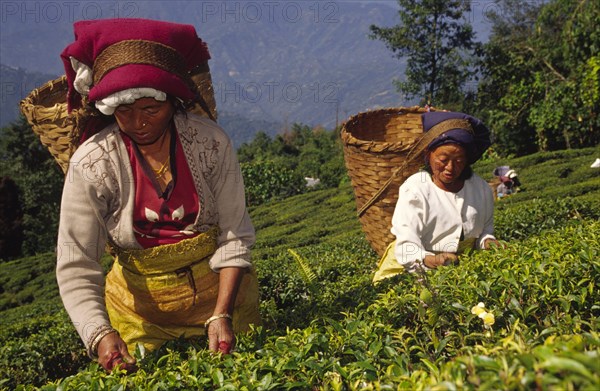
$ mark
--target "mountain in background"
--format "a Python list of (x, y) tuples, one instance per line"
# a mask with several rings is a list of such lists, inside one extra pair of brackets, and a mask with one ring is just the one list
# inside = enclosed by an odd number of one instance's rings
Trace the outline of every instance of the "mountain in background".
[(19, 101), (24, 97), (32, 90), (38, 87), (48, 81), (54, 79), (57, 75), (39, 72), (29, 72), (22, 68), (16, 68), (0, 64), (0, 126), (4, 126), (18, 118), (19, 112)]
[[(103, 2), (80, 1), (76, 2), (3, 2), (1, 15), (0, 58), (8, 67), (2, 67), (2, 84), (5, 84), (5, 68), (55, 75), (64, 73), (58, 54), (73, 40), (72, 23), (77, 20), (116, 17), (138, 17), (193, 24), (201, 38), (208, 43), (211, 56), (210, 65), (221, 124), (239, 141), (252, 139), (245, 134), (260, 129), (272, 134), (285, 129), (294, 122), (332, 128), (352, 115), (369, 109), (409, 104), (395, 90), (392, 80), (403, 76), (403, 65), (382, 43), (368, 38), (370, 25), (391, 26), (397, 23), (397, 2), (321, 1), (273, 1), (266, 2), (244, 1), (143, 1)], [(38, 80), (31, 79), (17, 89), (25, 95)], [(2, 112), (2, 126), (13, 120)]]

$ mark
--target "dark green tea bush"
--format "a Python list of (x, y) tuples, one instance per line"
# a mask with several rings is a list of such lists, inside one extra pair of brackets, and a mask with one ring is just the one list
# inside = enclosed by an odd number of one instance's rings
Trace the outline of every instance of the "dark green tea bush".
[(544, 230), (561, 226), (586, 218), (595, 220), (600, 218), (600, 202), (586, 202), (575, 198), (537, 199), (519, 202), (509, 197), (496, 203), (495, 222), (495, 232), (497, 237), (503, 240), (523, 239), (540, 234)]
[(341, 238), (347, 239), (348, 235), (362, 235), (359, 223), (355, 216), (356, 207), (352, 190), (348, 184), (342, 188), (322, 190), (288, 198), (276, 204), (272, 203), (249, 210), (253, 223), (257, 227), (257, 239), (252, 258), (259, 261), (273, 257), (287, 256), (287, 248), (296, 249), (307, 246), (318, 245)]
[(29, 311), (24, 310), (29, 316), (19, 321), (14, 321), (9, 324), (4, 324), (0, 333), (0, 380), (0, 385), (9, 389), (13, 389), (19, 384), (31, 384), (38, 387), (48, 381), (70, 375), (89, 363), (89, 359), (73, 326), (65, 311), (61, 309), (55, 308), (56, 314), (43, 315), (46, 310), (31, 305)]
[(4, 263), (2, 268), (0, 268), (0, 284), (2, 288), (0, 292), (0, 311), (20, 306), (38, 300), (43, 300), (50, 296), (51, 298), (57, 290), (57, 284), (54, 276), (55, 258), (53, 254), (46, 254), (21, 259)]
[[(323, 317), (340, 317), (342, 312), (354, 310), (358, 305), (370, 302), (375, 296), (371, 280), (376, 261), (373, 251), (365, 240), (357, 236), (356, 239), (351, 238), (330, 242), (326, 245), (304, 247), (300, 250), (294, 251), (300, 259), (299, 261), (287, 252), (267, 260), (259, 260), (256, 265), (259, 272), (263, 313), (266, 323), (274, 328), (290, 326), (299, 327), (307, 326), (312, 319)], [(316, 276), (315, 280), (308, 282), (303, 275), (302, 266), (298, 263), (302, 262)], [(364, 261), (371, 258), (372, 262)]]
[[(599, 336), (600, 300), (600, 222), (583, 220), (576, 224), (546, 231), (543, 237), (534, 237), (486, 252), (474, 252), (461, 256), (459, 266), (445, 268), (425, 274), (403, 274), (385, 281), (372, 289), (374, 295), (354, 310), (340, 307), (343, 312), (332, 318), (309, 312), (305, 326), (296, 328), (293, 324), (277, 332), (261, 327), (239, 337), (237, 350), (230, 356), (213, 355), (204, 349), (206, 341), (172, 341), (140, 361), (140, 371), (131, 375), (116, 372), (108, 375), (94, 363), (83, 372), (44, 386), (44, 390), (99, 389), (183, 390), (194, 389), (302, 390), (425, 389), (597, 389), (600, 385), (600, 340)], [(331, 253), (305, 250), (302, 256), (315, 265), (313, 256), (351, 260), (360, 248), (333, 245)], [(490, 318), (481, 318), (472, 312), (480, 302)], [(356, 281), (372, 277), (365, 266), (364, 275)], [(315, 294), (307, 285), (305, 294)], [(318, 276), (325, 268), (314, 271)]]
[[(589, 159), (597, 154), (598, 148), (575, 152), (541, 154), (508, 162), (522, 174), (524, 191), (496, 202), (496, 233), (507, 246), (486, 251), (473, 251), (461, 256), (459, 265), (421, 274), (402, 274), (375, 285), (371, 283), (378, 259), (365, 238), (357, 218), (351, 186), (316, 191), (251, 208), (250, 213), (258, 232), (253, 254), (260, 285), (263, 325), (239, 336), (234, 354), (222, 356), (208, 352), (206, 338), (171, 341), (156, 351), (137, 356), (140, 370), (130, 375), (117, 371), (109, 374), (86, 357), (82, 345), (61, 304), (54, 277), (54, 254), (46, 254), (4, 264), (0, 271), (2, 314), (0, 321), (0, 389), (14, 390), (505, 390), (600, 390), (600, 205), (598, 171), (589, 171)], [(111, 258), (102, 259), (105, 270), (110, 268)], [(485, 172), (499, 162), (486, 162)]]

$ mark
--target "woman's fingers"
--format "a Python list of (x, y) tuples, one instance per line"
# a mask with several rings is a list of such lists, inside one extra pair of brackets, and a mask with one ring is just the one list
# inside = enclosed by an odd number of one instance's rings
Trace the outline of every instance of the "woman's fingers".
[(218, 351), (221, 353), (225, 354), (229, 354), (231, 351), (231, 344), (225, 341), (220, 341), (218, 345)]
[(456, 254), (452, 253), (441, 253), (443, 254), (439, 254), (443, 260), (443, 265), (446, 266), (450, 265), (457, 262), (458, 260), (458, 258)]
[(214, 352), (220, 352), (224, 354), (230, 353), (235, 343), (235, 338), (230, 319), (223, 318), (211, 322), (208, 327), (209, 349)]
[(441, 253), (434, 256), (430, 255), (426, 256), (424, 260), (425, 265), (430, 268), (436, 268), (439, 266), (447, 266), (458, 262), (458, 256), (453, 253)]
[(106, 371), (112, 371), (115, 367), (119, 366), (129, 372), (133, 372), (137, 370), (136, 361), (129, 353), (126, 345), (117, 332), (106, 335), (101, 341), (98, 346), (98, 361)]

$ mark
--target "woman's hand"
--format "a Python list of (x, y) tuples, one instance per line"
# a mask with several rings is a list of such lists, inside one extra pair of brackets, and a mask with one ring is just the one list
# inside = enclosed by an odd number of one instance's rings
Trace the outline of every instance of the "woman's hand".
[(217, 300), (214, 311), (214, 316), (220, 317), (209, 323), (206, 330), (209, 340), (209, 349), (214, 352), (220, 352), (225, 354), (230, 353), (234, 346), (235, 340), (232, 323), (230, 317), (222, 317), (221, 314), (233, 314), (234, 306), (240, 284), (245, 270), (234, 267), (227, 267), (221, 269), (219, 273), (219, 290)]
[(114, 332), (104, 336), (98, 345), (98, 361), (106, 371), (112, 371), (112, 369), (118, 365), (129, 373), (137, 371), (136, 360), (129, 353), (126, 345), (118, 333)]
[(208, 325), (208, 330), (207, 330), (209, 341), (209, 349), (214, 352), (219, 352), (225, 354), (230, 353), (235, 344), (235, 337), (232, 326), (231, 320), (227, 318), (221, 318), (213, 321)]
[(440, 266), (447, 266), (453, 264), (458, 263), (458, 259), (457, 254), (453, 253), (444, 252), (439, 254), (433, 255), (428, 255), (424, 258), (423, 263), (428, 267), (434, 269)]
[(484, 242), (483, 248), (486, 250), (487, 250), (493, 247), (501, 248), (505, 248), (506, 246), (502, 243), (495, 239), (486, 239)]

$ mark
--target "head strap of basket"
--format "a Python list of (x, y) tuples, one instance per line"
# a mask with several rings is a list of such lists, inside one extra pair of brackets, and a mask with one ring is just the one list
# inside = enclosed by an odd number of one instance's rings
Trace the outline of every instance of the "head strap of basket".
[(64, 49), (61, 55), (66, 75), (51, 81), (30, 93), (21, 103), (21, 111), (62, 169), (66, 173), (70, 157), (81, 142), (100, 130), (112, 119), (112, 114), (119, 105), (132, 103), (138, 98), (149, 97), (164, 101), (168, 96), (178, 99), (188, 111), (215, 120), (217, 116), (216, 105), (208, 61), (210, 57), (206, 44), (197, 36), (194, 26), (153, 20), (121, 18), (78, 22), (74, 23), (75, 41)]

